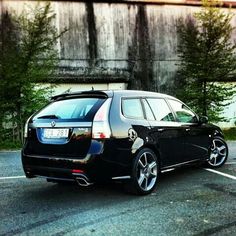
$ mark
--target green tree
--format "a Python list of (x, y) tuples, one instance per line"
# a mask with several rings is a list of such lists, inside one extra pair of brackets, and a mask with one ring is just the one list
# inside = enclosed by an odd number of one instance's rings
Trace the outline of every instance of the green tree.
[(188, 16), (186, 19), (180, 18), (177, 25), (178, 39), (178, 51), (180, 60), (179, 67), (177, 74), (177, 96), (195, 109), (195, 111), (202, 115), (207, 115), (211, 121), (220, 121), (224, 119), (221, 114), (224, 107), (232, 97), (235, 91), (232, 85), (224, 83), (236, 77), (236, 58), (235, 54), (236, 44), (231, 41), (231, 36), (234, 29), (230, 23), (233, 15), (229, 9), (223, 11), (220, 7), (219, 2), (215, 1), (204, 0), (202, 2), (203, 6), (200, 12), (197, 13), (192, 16)]
[(7, 138), (7, 136), (12, 137), (13, 141), (19, 142), (23, 140), (23, 129), (24, 123), (28, 116), (45, 104), (51, 91), (49, 87), (42, 87), (35, 85), (45, 80), (49, 82), (57, 67), (58, 63), (58, 54), (56, 48), (57, 40), (65, 31), (58, 33), (53, 23), (56, 16), (51, 9), (49, 2), (42, 6), (38, 4), (34, 9), (28, 9), (27, 14), (24, 10), (20, 16), (12, 15), (7, 12), (3, 13), (1, 18), (0, 33), (0, 52), (1, 56), (0, 61), (0, 102), (1, 116), (0, 120), (2, 132), (2, 140)]

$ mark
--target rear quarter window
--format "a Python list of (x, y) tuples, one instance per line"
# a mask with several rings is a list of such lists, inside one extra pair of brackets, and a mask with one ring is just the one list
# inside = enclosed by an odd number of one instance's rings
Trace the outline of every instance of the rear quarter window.
[(124, 116), (124, 117), (134, 119), (144, 119), (143, 111), (140, 99), (136, 98), (130, 98), (125, 99), (122, 99), (122, 112)]

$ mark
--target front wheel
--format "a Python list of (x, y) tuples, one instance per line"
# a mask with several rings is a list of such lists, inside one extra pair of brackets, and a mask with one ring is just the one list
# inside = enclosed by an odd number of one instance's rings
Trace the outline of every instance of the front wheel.
[(136, 194), (143, 195), (151, 193), (155, 188), (157, 183), (158, 176), (159, 170), (158, 160), (156, 155), (152, 150), (148, 148), (145, 148), (138, 152), (133, 162), (131, 178), (131, 180), (127, 183), (126, 188), (127, 191)]
[(226, 142), (220, 137), (214, 137), (214, 140), (213, 138), (212, 143), (210, 151), (210, 157), (208, 161), (207, 162), (207, 166), (213, 168), (217, 168), (222, 166), (226, 161), (228, 157), (228, 147)]

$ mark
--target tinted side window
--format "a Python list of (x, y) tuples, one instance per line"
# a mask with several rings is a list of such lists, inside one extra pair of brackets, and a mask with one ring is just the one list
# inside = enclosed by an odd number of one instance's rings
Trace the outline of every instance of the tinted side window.
[(178, 121), (184, 123), (195, 123), (197, 120), (196, 116), (190, 109), (180, 102), (175, 100), (169, 99), (171, 100), (168, 100), (172, 108), (176, 114), (177, 118)]
[(155, 117), (157, 121), (175, 121), (174, 117), (165, 100), (160, 98), (148, 98), (147, 100), (150, 105)]
[(142, 108), (141, 104), (140, 99), (136, 99), (132, 98), (133, 99), (123, 99), (122, 102), (122, 111), (124, 116), (128, 118), (140, 119), (144, 119), (143, 111)]

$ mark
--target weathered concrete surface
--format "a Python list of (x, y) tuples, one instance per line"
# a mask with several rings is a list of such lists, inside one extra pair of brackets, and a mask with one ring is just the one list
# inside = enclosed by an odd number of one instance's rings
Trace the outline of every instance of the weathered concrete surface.
[[(168, 93), (171, 93), (173, 83), (178, 62), (177, 51), (176, 22), (179, 17), (185, 17), (188, 15), (200, 10), (200, 7), (194, 6), (163, 4), (154, 4), (149, 1), (141, 1), (142, 3), (130, 1), (115, 3), (109, 3), (69, 1), (52, 1), (52, 7), (57, 15), (55, 24), (60, 32), (67, 27), (69, 30), (60, 40), (57, 46), (60, 54), (60, 72), (58, 78), (68, 82), (76, 81), (81, 82), (105, 82), (103, 81), (129, 82), (129, 87), (141, 89), (146, 89)], [(21, 13), (26, 3), (29, 5), (35, 5), (37, 1), (23, 1), (3, 0), (1, 3), (2, 12), (7, 10), (11, 12)], [(236, 15), (231, 22), (236, 27)], [(236, 40), (236, 32), (233, 33), (232, 40)], [(231, 10), (236, 12), (236, 8)]]

